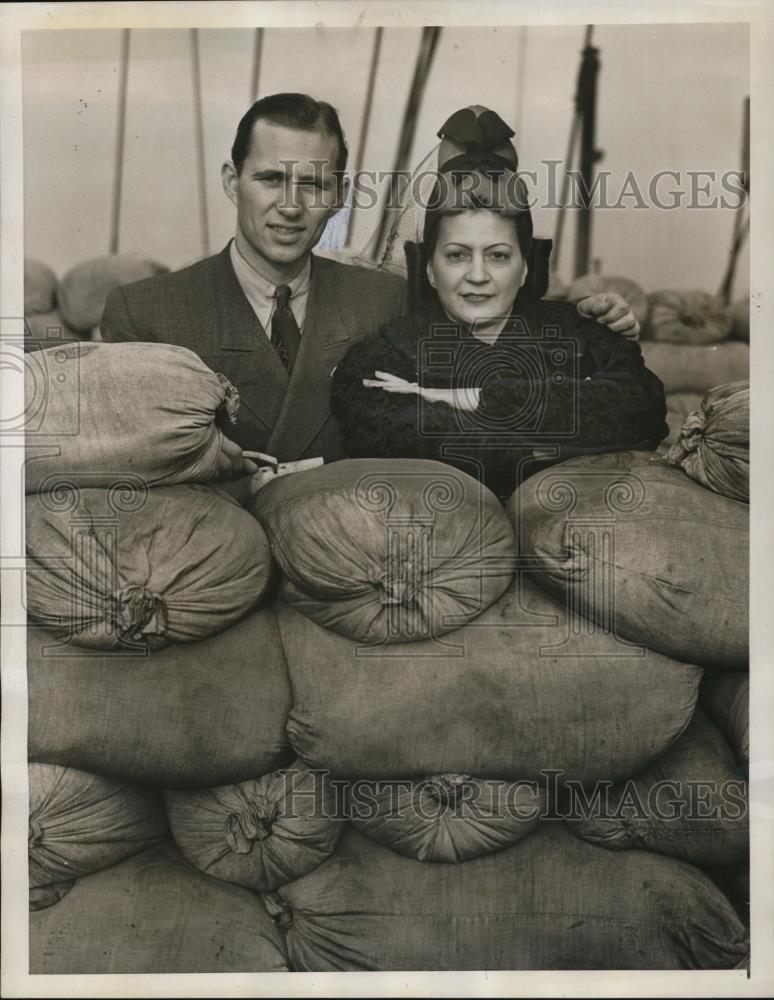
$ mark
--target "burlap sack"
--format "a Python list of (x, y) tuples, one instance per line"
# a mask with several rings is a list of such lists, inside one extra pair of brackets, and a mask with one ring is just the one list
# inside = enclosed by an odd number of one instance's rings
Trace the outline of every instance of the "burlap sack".
[(529, 572), (541, 587), (620, 637), (679, 660), (722, 669), (746, 669), (748, 662), (748, 575), (749, 507), (703, 488), (659, 458), (643, 451), (576, 458), (531, 477), (515, 492), (508, 505), (521, 556), (529, 562)]
[(703, 394), (699, 393), (672, 393), (666, 396), (667, 408), (666, 420), (669, 427), (669, 435), (660, 443), (659, 450), (665, 450), (677, 441), (686, 418), (700, 407)]
[(354, 782), (351, 787), (348, 812), (354, 829), (402, 854), (424, 862), (461, 862), (512, 846), (536, 830), (545, 806), (544, 790), (536, 785), (460, 775), (432, 775), (420, 782)]
[(337, 777), (399, 779), (453, 772), (514, 780), (540, 778), (543, 770), (555, 768), (578, 780), (622, 779), (651, 763), (689, 724), (696, 702), (701, 670), (649, 651), (643, 655), (587, 623), (569, 620), (565, 605), (544, 594), (535, 584), (522, 577), (514, 582), (505, 595), (474, 622), (437, 640), (369, 648), (322, 628), (286, 605), (275, 606), (295, 699), (287, 729), (292, 745), (308, 765), (330, 769)]
[(410, 459), (359, 459), (342, 461), (275, 480), (257, 494), (251, 509), (268, 534), (274, 556), (284, 573), (281, 595), (288, 603), (324, 627), (361, 642), (376, 644), (418, 640), (450, 631), (481, 613), (504, 592), (512, 576), (513, 533), (496, 497), (467, 474), (441, 463)]
[(205, 482), (218, 477), (222, 434), (215, 417), (236, 418), (235, 390), (204, 365), (192, 351), (171, 345), (144, 343), (107, 344), (85, 343), (53, 347), (27, 355), (25, 370), (25, 397), (29, 454), (26, 469), (26, 492), (50, 491), (72, 481), (76, 486), (109, 487), (119, 482), (131, 486), (169, 485), (187, 482)]
[(736, 864), (745, 859), (749, 851), (749, 819), (746, 782), (739, 774), (730, 748), (720, 732), (698, 709), (692, 723), (674, 746), (637, 777), (607, 792), (603, 790), (599, 805), (591, 805), (589, 818), (578, 818), (571, 823), (572, 831), (594, 844), (613, 850), (640, 848), (669, 856), (703, 867)]
[(239, 506), (202, 487), (181, 485), (144, 491), (127, 504), (113, 491), (83, 488), (67, 495), (46, 493), (26, 497), (27, 607), (30, 617), (39, 624), (55, 627), (76, 644), (105, 649), (121, 648), (133, 642), (159, 648), (171, 642), (193, 642), (222, 631), (246, 615), (264, 596), (273, 566), (268, 541), (261, 527)]
[(97, 653), (68, 644), (62, 645), (44, 629), (28, 629), (27, 664), (29, 706), (29, 756), (32, 761), (56, 763), (171, 788), (199, 788), (241, 781), (276, 769), (293, 760), (284, 730), (291, 699), (286, 667), (273, 614), (269, 609), (260, 609), (219, 635), (194, 644), (175, 644), (146, 655), (126, 655), (121, 651)]
[(649, 307), (648, 321), (645, 332), (647, 339), (687, 345), (701, 345), (715, 343), (727, 339), (730, 333), (731, 322), (729, 310), (718, 297), (699, 290), (682, 291), (664, 290), (651, 293), (648, 297)]
[(24, 348), (25, 352), (37, 351), (68, 344), (72, 342), (81, 342), (89, 339), (89, 335), (74, 330), (67, 325), (58, 311), (54, 310), (43, 313), (25, 315), (25, 333)]
[(283, 769), (246, 782), (201, 790), (166, 791), (164, 795), (172, 834), (181, 853), (191, 864), (208, 875), (258, 891), (270, 890), (307, 874), (332, 854), (343, 828), (344, 812), (336, 788), (324, 772), (312, 772), (299, 760)]
[(749, 470), (750, 398), (749, 381), (741, 381), (716, 387), (706, 394), (699, 407), (686, 418), (678, 438), (666, 455), (667, 463), (680, 468), (689, 476), (704, 486), (734, 500), (749, 502)]
[(172, 846), (164, 843), (102, 872), (80, 879), (70, 893), (55, 906), (30, 915), (30, 974), (97, 974), (252, 973), (288, 971), (286, 950), (280, 933), (272, 923), (261, 900), (247, 890), (207, 878), (187, 865)]
[(57, 276), (49, 266), (42, 262), (33, 258), (24, 257), (24, 311), (25, 317), (37, 314), (49, 313), (55, 308), (58, 282)]
[(705, 677), (700, 687), (700, 697), (702, 706), (724, 734), (735, 752), (737, 759), (745, 764), (749, 762), (749, 702), (750, 698), (748, 674), (732, 673), (720, 673)]
[(726, 341), (721, 343), (697, 345), (646, 341), (641, 344), (642, 354), (647, 368), (659, 377), (667, 394), (679, 392), (705, 393), (710, 389), (721, 384), (749, 378), (749, 345), (738, 341)]
[(28, 854), (30, 887), (37, 887), (81, 877), (115, 864), (168, 837), (169, 833), (162, 799), (157, 790), (130, 785), (111, 778), (57, 765), (29, 764), (29, 799)]
[(100, 323), (106, 299), (110, 291), (117, 287), (128, 284), (165, 272), (169, 269), (152, 260), (131, 254), (117, 254), (88, 260), (80, 263), (65, 274), (59, 287), (58, 300), (62, 313), (73, 327), (80, 330), (90, 330)]
[(432, 865), (403, 857), (349, 830), (332, 857), (308, 876), (280, 889), (266, 901), (286, 930), (291, 965), (297, 971), (695, 969), (732, 968), (746, 959), (750, 948), (747, 932), (727, 899), (706, 875), (690, 865), (642, 851), (608, 852), (575, 838), (561, 825), (551, 821), (521, 843), (503, 851), (457, 865)]

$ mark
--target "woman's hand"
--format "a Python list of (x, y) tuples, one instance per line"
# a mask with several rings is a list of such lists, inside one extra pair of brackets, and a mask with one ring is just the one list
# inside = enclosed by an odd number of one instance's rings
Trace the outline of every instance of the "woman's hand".
[(375, 371), (376, 379), (363, 379), (363, 387), (378, 388), (391, 393), (419, 395), (429, 402), (440, 402), (460, 410), (471, 412), (475, 411), (478, 407), (480, 392), (479, 388), (467, 389), (463, 388), (443, 389), (427, 388), (385, 372)]
[(607, 326), (612, 330), (621, 334), (629, 339), (637, 340), (640, 332), (640, 325), (634, 316), (629, 305), (623, 297), (616, 293), (610, 292), (593, 294), (577, 302), (576, 306), (579, 313), (584, 316)]

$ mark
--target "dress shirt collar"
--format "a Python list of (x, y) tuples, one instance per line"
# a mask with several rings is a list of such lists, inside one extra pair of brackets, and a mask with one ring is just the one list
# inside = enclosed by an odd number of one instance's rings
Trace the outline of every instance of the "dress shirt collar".
[[(268, 332), (270, 321), (275, 305), (275, 291), (278, 286), (273, 282), (266, 279), (238, 250), (236, 240), (232, 240), (230, 247), (230, 256), (236, 277), (243, 291), (264, 329)], [(311, 279), (312, 262), (310, 253), (303, 268), (293, 279), (282, 283), (290, 287), (290, 306), (300, 328), (303, 323)]]

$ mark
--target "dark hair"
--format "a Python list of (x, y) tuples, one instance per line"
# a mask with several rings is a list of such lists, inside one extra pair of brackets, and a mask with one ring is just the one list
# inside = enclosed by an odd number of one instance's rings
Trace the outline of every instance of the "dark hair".
[[(437, 241), (439, 225), (443, 217), (468, 211), (486, 210), (494, 212), (514, 223), (519, 248), (524, 259), (528, 259), (532, 251), (533, 239), (533, 224), (522, 180), (516, 178), (513, 192), (507, 184), (505, 191), (499, 183), (485, 185), (475, 183), (476, 178), (481, 176), (474, 173), (465, 175), (449, 174), (439, 174), (425, 214), (423, 241), (425, 257), (429, 259), (434, 252)], [(462, 181), (471, 178), (474, 182), (472, 188)]]
[(231, 152), (232, 160), (238, 176), (249, 153), (254, 123), (259, 120), (303, 131), (318, 131), (326, 133), (337, 141), (339, 149), (335, 170), (342, 171), (346, 168), (348, 149), (336, 109), (327, 102), (317, 101), (309, 95), (297, 93), (281, 93), (267, 96), (255, 102), (240, 120)]

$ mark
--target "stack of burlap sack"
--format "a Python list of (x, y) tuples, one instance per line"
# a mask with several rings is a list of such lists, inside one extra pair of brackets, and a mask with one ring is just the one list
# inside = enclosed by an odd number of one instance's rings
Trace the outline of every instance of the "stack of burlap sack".
[(25, 350), (34, 351), (74, 341), (100, 340), (99, 327), (105, 302), (109, 293), (113, 288), (159, 274), (167, 270), (163, 265), (137, 254), (114, 254), (84, 261), (71, 268), (60, 281), (48, 265), (33, 258), (24, 258), (24, 290)]
[[(227, 400), (220, 381), (183, 350), (173, 362), (196, 370), (199, 386), (153, 382), (162, 346), (126, 345), (148, 358), (130, 420), (118, 400), (130, 383), (120, 345), (96, 345), (115, 368), (112, 404), (81, 406), (81, 417), (105, 420), (101, 437), (113, 450), (90, 465), (80, 447), (30, 466), (28, 606), (36, 625), (28, 638), (31, 903), (30, 972), (41, 973), (495, 969), (730, 968), (745, 964), (750, 946), (741, 906), (720, 890), (745, 868), (748, 838), (742, 731), (746, 720), (746, 506), (690, 479), (696, 471), (632, 453), (566, 461), (525, 482), (504, 512), (493, 495), (453, 467), (418, 460), (346, 461), (277, 479), (258, 491), (245, 511), (202, 483), (214, 478), (215, 413)], [(108, 520), (122, 479), (109, 469), (133, 469), (146, 480), (145, 504)], [(72, 498), (67, 462), (88, 482), (64, 517), (43, 496)], [(118, 434), (119, 409), (142, 438)]]
[(614, 291), (626, 299), (641, 327), (640, 338), (645, 363), (664, 383), (668, 408), (666, 418), (671, 432), (662, 444), (665, 449), (675, 442), (685, 419), (699, 408), (704, 393), (720, 384), (749, 378), (749, 358), (750, 302), (749, 295), (742, 296), (726, 307), (717, 296), (698, 290), (681, 291), (667, 290), (645, 293), (638, 284), (627, 278), (594, 274), (589, 274), (576, 279), (568, 288), (556, 282), (549, 296), (576, 302), (591, 294)]

